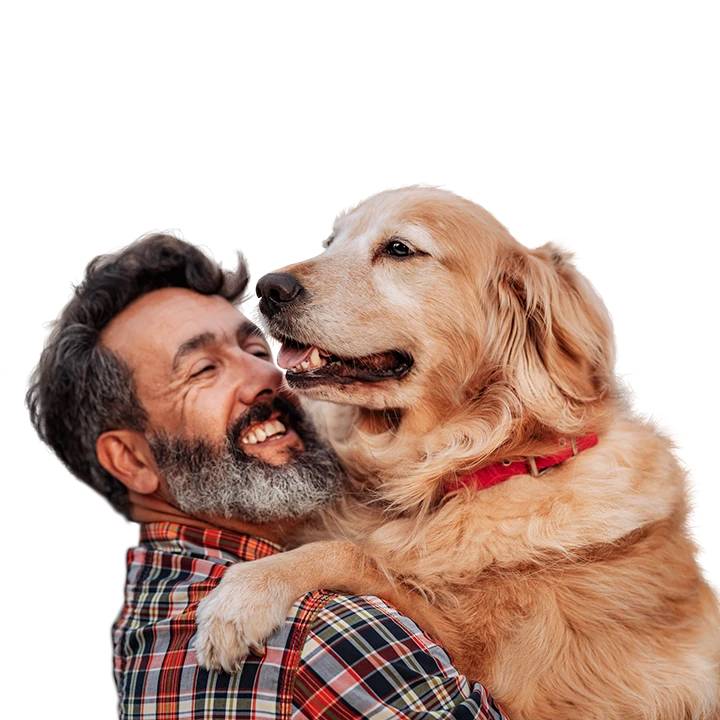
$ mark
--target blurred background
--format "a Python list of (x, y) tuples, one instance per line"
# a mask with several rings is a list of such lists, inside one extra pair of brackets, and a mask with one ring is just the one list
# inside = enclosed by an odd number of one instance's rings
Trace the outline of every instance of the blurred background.
[[(15, 661), (28, 669), (14, 695), (37, 697), (37, 673), (42, 673), (43, 692), (36, 702), (51, 709), (79, 706), (90, 716), (110, 717), (111, 702), (107, 631), (119, 606), (123, 549), (136, 541), (136, 529), (112, 518), (100, 503), (45, 456), (30, 430), (23, 406), (24, 377), (40, 348), (45, 325), (54, 315), (76, 273), (91, 255), (150, 227), (173, 224), (195, 243), (221, 255), (233, 250), (247, 258), (254, 281), (269, 266), (312, 255), (327, 227), (327, 213), (367, 189), (367, 185), (4, 186), (0, 192), (1, 261), (0, 270), (0, 479), (5, 490), (3, 535), (15, 548), (5, 556), (7, 616), (11, 618), (8, 640)], [(483, 186), (458, 186), (497, 216), (527, 250), (550, 245), (577, 263), (614, 324), (616, 372), (633, 405), (644, 414), (676, 426), (686, 444), (698, 483), (697, 531), (706, 575), (720, 594), (720, 234), (720, 186)], [(254, 293), (243, 298), (251, 312)]]

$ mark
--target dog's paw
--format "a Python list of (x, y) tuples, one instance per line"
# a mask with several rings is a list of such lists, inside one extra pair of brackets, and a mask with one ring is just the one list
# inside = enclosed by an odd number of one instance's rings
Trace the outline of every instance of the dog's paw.
[(294, 600), (292, 592), (277, 574), (268, 569), (267, 560), (239, 563), (229, 568), (219, 585), (199, 604), (197, 612), (197, 632), (194, 645), (199, 664), (204, 668), (236, 672), (249, 654), (262, 655), (266, 639), (281, 627)]

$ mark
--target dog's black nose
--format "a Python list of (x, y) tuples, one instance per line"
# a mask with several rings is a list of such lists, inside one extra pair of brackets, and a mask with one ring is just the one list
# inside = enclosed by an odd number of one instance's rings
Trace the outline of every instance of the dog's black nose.
[(304, 288), (294, 276), (284, 273), (271, 273), (262, 277), (258, 282), (256, 288), (256, 295), (261, 298), (260, 309), (265, 315), (271, 316), (283, 309), (284, 305), (294, 300), (303, 292)]

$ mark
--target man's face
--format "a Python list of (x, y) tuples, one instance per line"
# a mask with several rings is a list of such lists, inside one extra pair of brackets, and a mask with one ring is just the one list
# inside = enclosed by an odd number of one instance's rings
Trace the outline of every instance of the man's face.
[(283, 376), (273, 363), (270, 350), (261, 332), (229, 302), (217, 296), (204, 296), (185, 289), (170, 288), (151, 292), (136, 301), (110, 323), (102, 335), (102, 343), (128, 363), (133, 372), (138, 398), (148, 414), (147, 439), (171, 494), (182, 509), (193, 515), (222, 515), (257, 522), (301, 516), (326, 503), (338, 485), (341, 471), (333, 454), (317, 438), (299, 410), (280, 390)]

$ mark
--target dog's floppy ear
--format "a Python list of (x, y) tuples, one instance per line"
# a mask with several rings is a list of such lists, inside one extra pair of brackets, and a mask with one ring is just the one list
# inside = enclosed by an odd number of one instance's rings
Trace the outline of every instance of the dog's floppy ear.
[(605, 397), (613, 388), (614, 344), (611, 323), (604, 306), (592, 287), (570, 262), (568, 256), (555, 246), (549, 244), (535, 250), (513, 249), (500, 262), (494, 281), (498, 313), (497, 318), (489, 317), (491, 328), (489, 342), (494, 344), (492, 361), (499, 366), (523, 407), (545, 425), (560, 432), (572, 433), (582, 429), (589, 405)]

